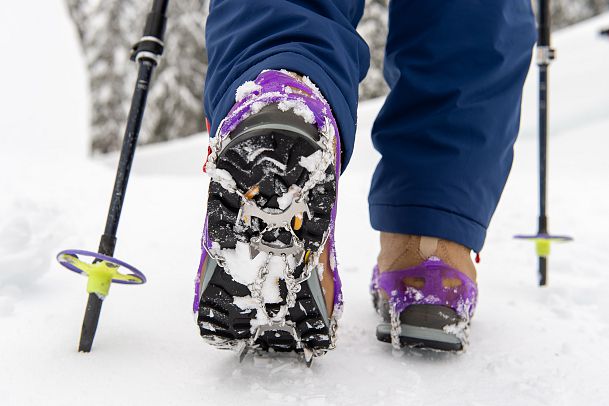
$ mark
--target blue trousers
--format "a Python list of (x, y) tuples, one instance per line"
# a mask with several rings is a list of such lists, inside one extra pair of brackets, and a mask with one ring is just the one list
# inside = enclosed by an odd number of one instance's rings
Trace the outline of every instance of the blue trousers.
[[(513, 160), (513, 147), (519, 128), (522, 88), (530, 63), (532, 48), (536, 38), (534, 18), (529, 0), (391, 0), (389, 10), (389, 26), (384, 71), (390, 92), (372, 130), (373, 144), (382, 156), (374, 175), (369, 196), (371, 225), (378, 231), (431, 236), (452, 240), (476, 251), (481, 251), (489, 223), (504, 187)], [(339, 126), (344, 170), (353, 152), (359, 83), (366, 75), (369, 65), (369, 48), (355, 30), (363, 12), (364, 0), (212, 0), (206, 31), (209, 64), (204, 99), (212, 134), (232, 106), (236, 88), (245, 81), (254, 79), (263, 69), (285, 69), (309, 76), (318, 86), (331, 105)]]

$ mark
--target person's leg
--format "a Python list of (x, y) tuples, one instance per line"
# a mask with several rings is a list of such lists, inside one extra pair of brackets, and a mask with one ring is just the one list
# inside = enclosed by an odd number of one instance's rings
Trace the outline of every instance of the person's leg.
[(364, 0), (260, 0), (252, 1), (230, 0), (212, 0), (206, 28), (206, 40), (209, 62), (205, 87), (205, 109), (213, 137), (220, 122), (224, 118), (235, 102), (235, 90), (246, 81), (252, 80), (264, 69), (284, 69), (308, 76), (320, 89), (332, 108), (339, 127), (343, 151), (343, 170), (351, 156), (354, 142), (358, 95), (358, 84), (366, 75), (369, 65), (369, 49), (355, 29), (363, 13)]
[(372, 135), (375, 147), (382, 155), (373, 179), (369, 197), (371, 224), (377, 230), (396, 233), (432, 236), (454, 241), (477, 252), (481, 250), (489, 223), (505, 184), (512, 162), (513, 146), (519, 127), (522, 87), (530, 64), (532, 48), (535, 38), (535, 27), (530, 0), (464, 1), (396, 1), (390, 3), (389, 31), (384, 73), (391, 91), (374, 125)]
[(213, 136), (205, 169), (210, 178), (202, 256), (198, 273), (194, 308), (202, 337), (214, 345), (247, 349), (303, 352), (307, 361), (334, 347), (336, 324), (342, 300), (333, 240), (337, 191), (342, 144), (343, 169), (350, 157), (354, 141), (358, 83), (366, 73), (369, 58), (367, 47), (354, 28), (362, 14), (363, 0), (315, 1), (260, 0), (246, 1), (212, 1), (207, 28), (209, 64), (205, 94), (206, 109)]
[(444, 350), (460, 350), (466, 346), (469, 320), (475, 309), (477, 294), (475, 267), (471, 259), (470, 250), (479, 252), (482, 248), (489, 223), (505, 184), (512, 162), (512, 147), (518, 133), (522, 87), (530, 65), (532, 47), (535, 39), (535, 26), (530, 0), (464, 1), (449, 2), (441, 0), (417, 1), (394, 1), (390, 3), (389, 29), (384, 72), (391, 91), (373, 127), (373, 143), (382, 156), (374, 175), (369, 196), (371, 225), (381, 232), (381, 250), (373, 280), (376, 305), (386, 321), (377, 328), (377, 337), (382, 341), (391, 341), (396, 347), (404, 344)]

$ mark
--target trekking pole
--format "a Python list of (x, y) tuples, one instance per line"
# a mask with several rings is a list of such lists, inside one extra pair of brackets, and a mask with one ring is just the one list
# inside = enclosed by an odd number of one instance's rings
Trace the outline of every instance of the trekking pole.
[[(70, 270), (88, 276), (87, 292), (89, 293), (83, 322), (79, 346), (80, 352), (90, 352), (97, 328), (103, 301), (108, 294), (112, 282), (123, 284), (142, 284), (146, 282), (145, 276), (134, 267), (113, 257), (117, 240), (116, 236), (138, 137), (140, 131), (151, 79), (154, 69), (158, 64), (164, 48), (163, 40), (166, 23), (166, 12), (169, 0), (154, 0), (151, 11), (148, 15), (142, 38), (134, 45), (130, 59), (138, 64), (138, 75), (131, 103), (113, 190), (104, 231), (99, 244), (98, 252), (71, 249), (60, 252), (57, 256), (59, 263)], [(121, 266), (131, 272), (124, 274), (117, 271)], [(78, 256), (89, 258), (90, 262), (82, 261)]]
[(551, 31), (550, 0), (539, 0), (538, 20), (537, 64), (539, 68), (539, 207), (538, 230), (537, 235), (518, 235), (514, 238), (533, 240), (536, 244), (536, 252), (539, 258), (539, 285), (544, 287), (547, 283), (547, 277), (548, 257), (550, 253), (550, 246), (552, 242), (560, 242), (571, 241), (572, 237), (555, 235), (550, 235), (548, 231), (547, 202), (547, 158), (548, 136), (548, 97), (549, 81), (548, 74), (549, 66), (555, 58), (555, 51), (551, 46)]

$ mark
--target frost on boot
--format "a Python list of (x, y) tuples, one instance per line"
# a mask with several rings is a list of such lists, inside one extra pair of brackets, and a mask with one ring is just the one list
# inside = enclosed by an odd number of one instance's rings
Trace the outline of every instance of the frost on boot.
[(387, 233), (381, 233), (381, 252), (372, 277), (371, 291), (375, 308), (384, 321), (377, 328), (377, 337), (380, 341), (389, 342), (397, 349), (407, 346), (442, 351), (464, 351), (468, 345), (470, 320), (474, 313), (477, 301), (477, 287), (475, 281), (475, 268), (470, 256), (470, 250), (456, 243), (435, 238)]
[(342, 304), (340, 284), (336, 267), (333, 238), (340, 150), (337, 127), (329, 106), (319, 91), (309, 80), (285, 71), (264, 71), (253, 81), (244, 83), (236, 92), (236, 103), (220, 125), (211, 145), (205, 172), (211, 177), (201, 263), (197, 277), (194, 309), (202, 337), (216, 346), (247, 351), (295, 351), (303, 354), (308, 361), (334, 347), (336, 320)]

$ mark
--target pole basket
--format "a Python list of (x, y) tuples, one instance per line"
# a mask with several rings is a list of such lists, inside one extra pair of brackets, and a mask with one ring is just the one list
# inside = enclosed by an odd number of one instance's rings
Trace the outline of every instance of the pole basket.
[[(111, 284), (114, 283), (132, 285), (144, 284), (147, 281), (145, 275), (136, 268), (121, 260), (95, 252), (87, 251), (83, 250), (69, 249), (60, 252), (57, 256), (57, 261), (67, 269), (74, 272), (88, 277), (87, 290), (89, 294), (94, 293), (103, 300), (108, 295)], [(118, 270), (122, 268), (127, 270), (127, 273), (123, 273)], [(80, 258), (89, 260), (85, 261)]]
[(552, 235), (540, 233), (535, 235), (515, 235), (514, 238), (517, 239), (527, 240), (535, 242), (536, 254), (540, 257), (549, 257), (551, 249), (551, 244), (556, 242), (560, 243), (572, 241), (573, 239), (572, 237), (561, 235)]

